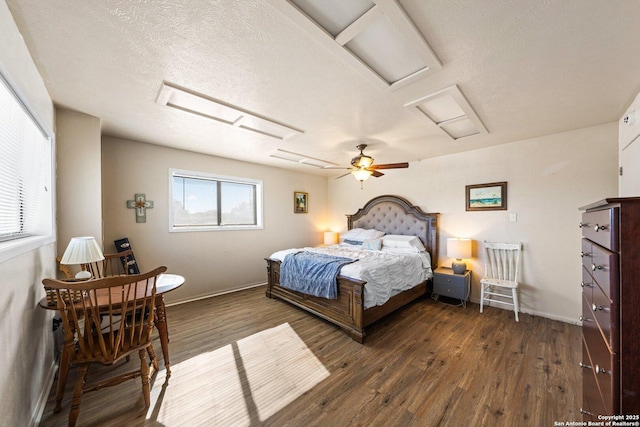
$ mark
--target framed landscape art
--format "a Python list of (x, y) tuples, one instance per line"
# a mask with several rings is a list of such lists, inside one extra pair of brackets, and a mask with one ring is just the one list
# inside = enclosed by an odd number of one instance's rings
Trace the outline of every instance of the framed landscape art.
[(494, 183), (471, 185), (465, 186), (466, 192), (466, 211), (479, 211), (502, 210), (507, 210), (507, 182), (496, 182)]

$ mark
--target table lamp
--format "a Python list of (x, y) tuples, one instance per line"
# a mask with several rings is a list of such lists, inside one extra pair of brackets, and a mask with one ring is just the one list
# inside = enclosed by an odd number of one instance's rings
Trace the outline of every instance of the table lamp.
[[(99, 261), (104, 260), (104, 256), (99, 246), (94, 237), (88, 236), (83, 237), (75, 237), (71, 239), (61, 259), (60, 263), (64, 265), (71, 265), (86, 264)], [(75, 276), (76, 279), (87, 279), (91, 278), (91, 272), (84, 270), (79, 272)]]
[(463, 259), (467, 259), (471, 257), (471, 249), (472, 251), (471, 239), (453, 238), (447, 238), (447, 256), (456, 260), (452, 262), (452, 269), (455, 274), (464, 274), (466, 270), (466, 265)]
[(334, 245), (338, 243), (338, 232), (328, 231), (324, 233), (324, 245), (328, 246), (330, 245)]

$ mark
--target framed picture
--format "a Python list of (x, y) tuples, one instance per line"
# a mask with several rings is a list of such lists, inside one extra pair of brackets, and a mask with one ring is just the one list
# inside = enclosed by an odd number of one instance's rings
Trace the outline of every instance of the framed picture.
[(308, 193), (304, 192), (294, 192), (294, 213), (308, 213)]
[(496, 183), (491, 183), (466, 186), (466, 211), (507, 210), (507, 182), (494, 182)]

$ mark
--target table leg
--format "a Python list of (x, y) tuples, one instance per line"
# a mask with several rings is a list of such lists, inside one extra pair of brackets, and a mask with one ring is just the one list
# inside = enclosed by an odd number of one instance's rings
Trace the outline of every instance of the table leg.
[(163, 295), (156, 295), (156, 314), (155, 325), (158, 330), (160, 340), (162, 349), (163, 357), (165, 362), (166, 374), (166, 378), (169, 378), (171, 374), (170, 367), (169, 351), (168, 346), (169, 340), (164, 300)]

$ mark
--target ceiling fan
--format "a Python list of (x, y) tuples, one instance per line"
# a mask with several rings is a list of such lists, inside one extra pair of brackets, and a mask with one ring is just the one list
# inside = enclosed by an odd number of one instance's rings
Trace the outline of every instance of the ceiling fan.
[(362, 187), (362, 183), (371, 176), (380, 177), (384, 175), (383, 173), (378, 170), (385, 169), (408, 168), (409, 166), (408, 162), (373, 165), (374, 160), (373, 158), (363, 153), (364, 150), (367, 146), (367, 144), (360, 144), (355, 147), (361, 152), (350, 160), (352, 167), (348, 168), (350, 172), (335, 178), (337, 179), (352, 174), (357, 180), (361, 182), (361, 189)]

